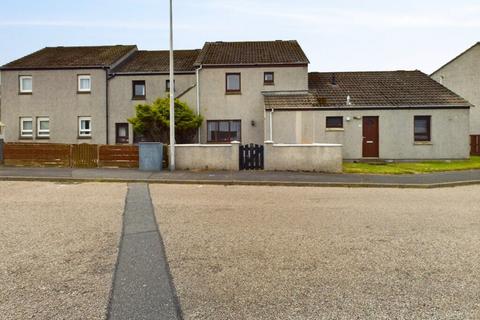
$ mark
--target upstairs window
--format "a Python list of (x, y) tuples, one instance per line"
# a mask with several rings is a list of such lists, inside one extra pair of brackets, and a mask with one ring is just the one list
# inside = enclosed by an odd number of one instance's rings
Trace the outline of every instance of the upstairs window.
[(329, 129), (339, 129), (343, 128), (343, 117), (339, 116), (333, 116), (329, 117), (326, 117), (326, 128)]
[(240, 93), (241, 91), (241, 74), (239, 73), (227, 73), (226, 76), (226, 92), (229, 93)]
[(91, 92), (91, 76), (89, 75), (78, 75), (78, 92), (84, 93), (88, 93)]
[(23, 138), (31, 138), (33, 135), (33, 119), (30, 117), (24, 117), (20, 118), (20, 137)]
[(274, 72), (265, 72), (264, 75), (264, 85), (273, 85), (274, 83)]
[(37, 138), (48, 138), (50, 135), (49, 123), (50, 123), (48, 117), (38, 117), (37, 120)]
[(207, 139), (209, 143), (222, 143), (234, 141), (241, 141), (241, 120), (207, 120), (208, 139)]
[(431, 116), (415, 116), (414, 119), (414, 140), (417, 142), (426, 142), (431, 141)]
[(80, 138), (87, 138), (91, 137), (92, 133), (91, 121), (91, 117), (79, 117), (79, 131), (78, 133)]
[[(166, 90), (166, 92), (170, 92), (170, 81), (168, 78), (166, 81), (166, 86), (165, 84)], [(174, 79), (174, 89), (176, 92), (176, 83)]]
[(133, 95), (132, 99), (137, 100), (144, 100), (146, 96), (146, 88), (145, 81), (133, 81), (132, 83), (133, 91)]
[(29, 94), (31, 94), (33, 91), (33, 80), (32, 76), (21, 76), (20, 75), (19, 80), (20, 93)]

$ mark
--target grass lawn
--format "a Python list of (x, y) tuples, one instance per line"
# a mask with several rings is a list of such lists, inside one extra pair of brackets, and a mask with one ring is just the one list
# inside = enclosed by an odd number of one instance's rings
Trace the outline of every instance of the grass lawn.
[(344, 173), (376, 174), (416, 174), (436, 172), (480, 169), (480, 157), (474, 157), (472, 156), (470, 160), (450, 161), (430, 161), (406, 163), (383, 163), (379, 164), (363, 163), (343, 163), (343, 169)]

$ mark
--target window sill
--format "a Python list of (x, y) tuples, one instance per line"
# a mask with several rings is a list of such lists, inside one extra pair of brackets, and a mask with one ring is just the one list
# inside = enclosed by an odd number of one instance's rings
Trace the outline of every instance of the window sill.
[(78, 136), (77, 139), (86, 140), (92, 139), (92, 137), (90, 136)]
[(264, 82), (264, 86), (273, 86), (276, 84), (273, 82)]
[(91, 91), (77, 91), (77, 94), (91, 94)]
[(37, 135), (36, 140), (49, 140), (50, 138), (51, 137), (42, 136), (38, 136)]
[(19, 92), (19, 95), (31, 95), (34, 93), (32, 92)]
[(33, 137), (32, 136), (28, 137), (24, 136), (20, 136), (19, 139), (20, 140), (33, 140)]
[(224, 94), (229, 95), (241, 95), (241, 91), (228, 91)]
[(146, 97), (144, 96), (140, 96), (136, 97), (132, 97), (132, 100), (137, 101), (145, 101), (146, 99)]
[(415, 140), (414, 145), (432, 145), (434, 144), (430, 141), (416, 141)]
[(343, 128), (326, 128), (326, 130), (324, 131), (329, 132), (343, 132), (346, 130)]

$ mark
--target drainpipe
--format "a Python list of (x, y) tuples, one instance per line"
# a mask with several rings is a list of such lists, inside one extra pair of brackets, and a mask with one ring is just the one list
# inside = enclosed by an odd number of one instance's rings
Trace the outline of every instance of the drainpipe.
[(108, 146), (109, 142), (109, 72), (108, 68), (105, 68), (106, 80), (106, 143)]
[[(200, 115), (200, 82), (199, 73), (201, 69), (202, 71), (203, 65), (200, 65), (200, 67), (196, 69), (196, 101), (197, 115)], [(201, 127), (199, 127), (198, 130), (197, 134), (198, 138), (198, 142), (200, 145), (201, 141), (201, 136), (200, 138), (201, 131)]]
[(270, 113), (269, 122), (270, 139), (268, 140), (273, 141), (273, 117), (274, 109), (271, 109)]

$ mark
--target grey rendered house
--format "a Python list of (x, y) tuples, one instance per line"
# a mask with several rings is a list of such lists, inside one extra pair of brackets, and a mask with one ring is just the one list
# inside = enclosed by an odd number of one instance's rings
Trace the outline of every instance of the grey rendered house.
[[(335, 73), (308, 73), (309, 60), (297, 41), (256, 41), (252, 42), (207, 42), (201, 50), (175, 50), (175, 88), (176, 96), (205, 118), (197, 138), (199, 143), (217, 144), (239, 141), (243, 144), (253, 143), (262, 144), (268, 140), (285, 144), (340, 143), (344, 145), (343, 155), (347, 159), (375, 158), (388, 159), (460, 159), (469, 157), (468, 128), (470, 104), (421, 72)], [(112, 144), (135, 143), (135, 138), (127, 119), (134, 115), (136, 103), (148, 103), (167, 94), (170, 86), (168, 79), (168, 51), (140, 51), (134, 46), (47, 48), (1, 67), (3, 85), (2, 118), (6, 124), (6, 142), (30, 141), (58, 143), (84, 143)]]
[(267, 113), (267, 138), (277, 143), (297, 144), (322, 143), (339, 143), (343, 145), (343, 159), (373, 158), (401, 160), (428, 159), (463, 159), (469, 157), (468, 125), (470, 104), (420, 71), (393, 71), (391, 72), (365, 72), (309, 73), (309, 91), (300, 92), (265, 92), (265, 109)]
[(2, 102), (1, 119), (6, 124), (5, 137), (5, 142), (33, 141), (42, 142), (75, 143), (108, 143), (106, 125), (109, 113), (107, 93), (110, 73), (113, 68), (124, 60), (136, 50), (136, 46), (100, 46), (96, 47), (59, 47), (45, 48), (32, 54), (7, 64), (0, 69), (2, 78)]
[(472, 142), (476, 141), (477, 154), (480, 153), (480, 42), (477, 43), (441, 67), (436, 71), (432, 73), (431, 77), (443, 85), (469, 101), (472, 105), (470, 117), (470, 133), (472, 137)]

